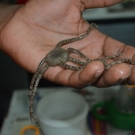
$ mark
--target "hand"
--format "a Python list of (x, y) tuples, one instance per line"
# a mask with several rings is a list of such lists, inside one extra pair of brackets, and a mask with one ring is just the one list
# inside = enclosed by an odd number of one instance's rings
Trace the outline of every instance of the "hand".
[[(0, 35), (0, 49), (7, 53), (10, 56), (21, 66), (30, 72), (35, 73), (39, 63), (46, 55), (49, 52), (55, 47), (58, 42), (64, 39), (72, 38), (85, 33), (89, 26), (89, 24), (82, 18), (81, 14), (83, 10), (87, 8), (104, 7), (112, 5), (117, 3), (122, 0), (115, 0), (111, 1), (105, 0), (46, 0), (29, 0), (26, 4), (17, 10), (2, 28)], [(90, 62), (82, 71), (77, 71), (65, 70), (59, 66), (54, 67), (50, 67), (46, 72), (43, 77), (53, 82), (61, 84), (78, 88), (84, 87), (89, 84), (94, 85), (98, 87), (105, 87), (117, 84), (118, 82), (128, 78), (129, 82), (133, 83), (135, 80), (133, 77), (135, 73), (135, 68), (132, 68), (133, 66), (125, 64), (119, 64), (115, 65), (108, 70), (104, 72), (104, 67), (101, 61)], [(79, 41), (67, 44), (62, 48), (67, 48), (71, 47), (76, 49), (80, 51), (84, 54), (91, 59), (107, 56), (114, 55), (122, 52), (122, 55), (118, 58), (128, 58), (130, 59), (134, 58), (135, 48), (129, 46), (125, 46), (124, 44), (109, 37), (108, 37), (97, 30), (93, 29), (87, 37)]]

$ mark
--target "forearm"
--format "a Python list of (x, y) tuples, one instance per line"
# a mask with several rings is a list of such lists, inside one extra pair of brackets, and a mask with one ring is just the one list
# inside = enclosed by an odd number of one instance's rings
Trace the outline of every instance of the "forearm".
[(3, 27), (8, 21), (16, 11), (16, 9), (17, 11), (19, 7), (20, 9), (20, 5), (12, 5), (4, 4), (0, 3), (0, 32)]

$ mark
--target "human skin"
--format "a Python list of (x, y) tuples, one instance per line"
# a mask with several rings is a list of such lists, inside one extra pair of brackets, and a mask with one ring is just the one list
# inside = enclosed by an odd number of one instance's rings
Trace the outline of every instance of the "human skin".
[[(87, 8), (91, 8), (106, 7), (120, 2), (123, 0), (30, 0), (24, 5), (15, 5), (11, 6), (7, 5), (0, 5), (0, 49), (12, 58), (15, 62), (28, 71), (32, 73), (35, 73), (39, 63), (56, 45), (61, 40), (79, 36), (85, 33), (90, 25), (82, 17), (82, 12)], [(89, 85), (93, 85), (97, 87), (106, 87), (120, 83), (125, 80), (130, 84), (135, 84), (135, 69), (133, 65), (129, 65), (124, 63), (115, 65), (106, 71), (104, 71), (104, 65), (99, 61), (95, 61), (88, 64), (84, 69), (79, 71), (75, 71), (64, 69), (59, 66), (51, 67), (47, 70), (43, 76), (44, 78), (56, 83), (77, 88), (81, 88)], [(96, 29), (92, 29), (89, 35), (85, 38), (81, 40), (71, 43), (65, 45), (62, 47), (66, 49), (71, 47), (76, 49), (80, 51), (86, 55), (89, 59), (93, 59), (112, 55), (121, 54), (117, 59), (121, 59), (128, 58), (134, 60), (135, 48), (131, 46), (126, 45), (120, 42), (105, 35)]]

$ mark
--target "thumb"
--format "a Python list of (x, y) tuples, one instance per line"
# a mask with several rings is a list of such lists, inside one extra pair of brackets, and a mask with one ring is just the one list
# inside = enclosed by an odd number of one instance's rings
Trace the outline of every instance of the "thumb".
[(95, 8), (106, 7), (119, 3), (123, 1), (124, 0), (81, 0), (82, 4), (83, 3), (85, 8)]

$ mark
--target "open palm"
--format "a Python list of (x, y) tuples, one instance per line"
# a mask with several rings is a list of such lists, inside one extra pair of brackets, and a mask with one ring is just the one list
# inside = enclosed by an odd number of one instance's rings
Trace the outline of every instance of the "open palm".
[[(17, 11), (3, 28), (0, 34), (2, 47), (0, 48), (4, 51), (9, 55), (21, 66), (27, 70), (33, 73), (35, 72), (37, 67), (40, 62), (46, 55), (49, 52), (54, 48), (59, 41), (81, 35), (85, 33), (89, 26), (89, 24), (82, 18), (81, 13), (85, 8), (89, 8), (109, 6), (121, 1), (119, 0), (115, 0), (111, 1), (105, 0), (46, 0), (29, 0), (27, 4), (18, 9)], [(113, 85), (126, 79), (131, 83), (135, 82), (134, 76), (135, 70), (133, 67), (126, 64), (119, 64), (112, 67), (107, 71), (105, 73), (103, 64), (99, 61), (95, 61), (88, 64), (84, 69), (80, 71), (76, 71), (66, 70), (58, 66), (54, 67), (50, 67), (44, 75), (44, 79), (45, 78), (53, 82), (58, 83), (69, 86), (80, 88), (88, 85), (89, 84), (94, 85), (100, 87), (104, 87), (108, 86)], [(113, 39), (112, 39), (101, 33), (97, 29), (93, 29), (88, 36), (82, 40), (67, 44), (62, 47), (66, 49), (70, 47), (74, 48), (80, 51), (86, 55), (89, 59), (93, 59), (106, 56), (114, 55), (122, 52), (122, 55), (118, 58), (128, 58), (132, 59), (135, 52), (135, 48), (130, 46), (126, 46), (122, 43)]]

